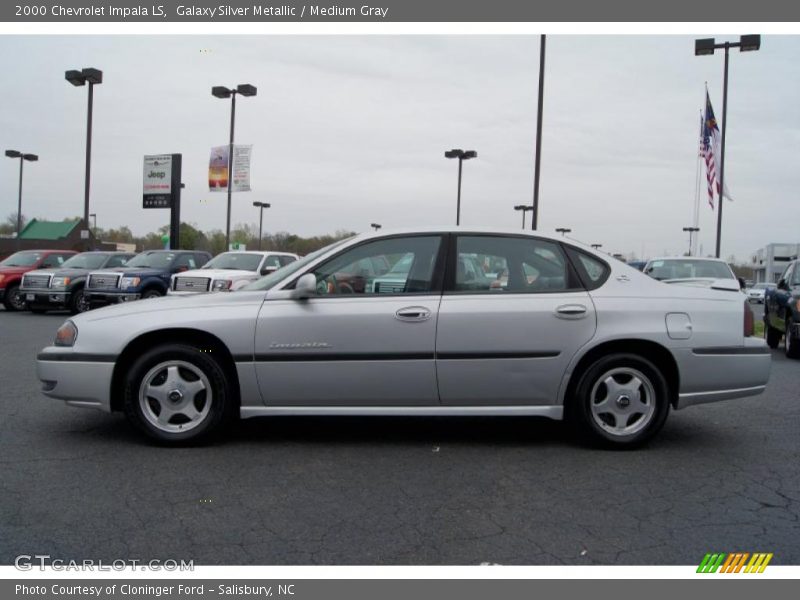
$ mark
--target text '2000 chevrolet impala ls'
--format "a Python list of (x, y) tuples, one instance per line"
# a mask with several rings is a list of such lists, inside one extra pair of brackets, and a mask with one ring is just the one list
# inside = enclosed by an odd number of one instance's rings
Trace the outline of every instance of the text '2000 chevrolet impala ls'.
[[(534, 234), (444, 228), (364, 234), (336, 243), (288, 265), (234, 293), (165, 298), (111, 307), (79, 315), (60, 326), (54, 344), (38, 354), (38, 374), (45, 394), (73, 405), (125, 412), (130, 421), (149, 436), (166, 443), (182, 443), (208, 437), (231, 418), (289, 414), (348, 415), (528, 415), (570, 420), (591, 440), (625, 448), (641, 444), (660, 431), (670, 409), (755, 395), (765, 390), (771, 359), (764, 341), (753, 336), (753, 316), (735, 281), (699, 288), (666, 285), (571, 240)], [(392, 286), (372, 285), (391, 271)], [(404, 269), (392, 269), (402, 259)]]

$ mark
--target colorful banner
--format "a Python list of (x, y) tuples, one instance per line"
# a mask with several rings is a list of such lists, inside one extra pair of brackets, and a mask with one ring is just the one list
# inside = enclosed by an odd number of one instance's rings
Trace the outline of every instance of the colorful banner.
[[(212, 147), (209, 164), (209, 191), (227, 191), (229, 176), (228, 168), (229, 164), (229, 145)], [(251, 191), (250, 182), (250, 176), (252, 145), (233, 145), (233, 192), (244, 192)]]
[(208, 178), (210, 191), (227, 191), (228, 182), (229, 152), (229, 145), (211, 147)]

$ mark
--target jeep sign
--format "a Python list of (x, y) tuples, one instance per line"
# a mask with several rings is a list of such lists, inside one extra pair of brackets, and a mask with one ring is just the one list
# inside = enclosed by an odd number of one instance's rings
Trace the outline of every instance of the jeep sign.
[(143, 181), (143, 208), (170, 208), (172, 204), (172, 155), (167, 154), (163, 155), (152, 155), (144, 157)]

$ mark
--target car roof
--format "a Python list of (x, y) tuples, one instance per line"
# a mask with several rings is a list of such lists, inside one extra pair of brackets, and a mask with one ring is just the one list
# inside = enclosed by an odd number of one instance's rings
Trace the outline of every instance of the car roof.
[(688, 261), (707, 261), (720, 262), (725, 264), (729, 264), (724, 260), (719, 258), (711, 257), (703, 257), (675, 256), (666, 256), (664, 257), (656, 257), (652, 258), (647, 261), (649, 263), (655, 261), (673, 260)]
[(218, 254), (217, 256), (224, 254), (235, 254), (256, 255), (260, 256), (275, 255), (279, 255), (296, 256), (296, 254), (287, 252), (277, 251), (266, 251), (232, 250)]

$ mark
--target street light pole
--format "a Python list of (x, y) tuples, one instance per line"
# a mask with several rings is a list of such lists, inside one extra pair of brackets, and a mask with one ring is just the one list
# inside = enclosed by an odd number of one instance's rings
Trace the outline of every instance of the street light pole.
[(514, 210), (522, 212), (522, 229), (525, 230), (525, 216), (528, 211), (534, 211), (534, 206), (518, 205), (514, 206)]
[(545, 59), (546, 35), (542, 34), (540, 38), (540, 55), (539, 74), (538, 97), (535, 165), (534, 178), (534, 190), (532, 210), (533, 210), (532, 223), (532, 230), (536, 231), (538, 224), (539, 190), (540, 174), (541, 152), (542, 129), (543, 109), (544, 77)]
[(65, 79), (73, 85), (77, 87), (83, 86), (88, 82), (87, 119), (86, 152), (85, 164), (84, 201), (84, 208), (83, 221), (84, 227), (89, 228), (90, 192), (91, 164), (92, 136), (93, 112), (93, 89), (95, 85), (103, 83), (103, 72), (95, 68), (85, 68), (79, 71), (77, 70), (70, 70), (65, 72)]
[(569, 228), (556, 228), (555, 231), (561, 233), (563, 238), (564, 236), (565, 238), (565, 234), (570, 232), (573, 231)]
[(38, 156), (34, 154), (23, 153), (15, 150), (6, 150), (5, 155), (10, 158), (19, 158), (20, 162), (19, 171), (18, 196), (17, 226), (16, 245), (17, 251), (21, 246), (21, 240), (20, 236), (22, 227), (22, 198), (23, 176), (23, 166), (25, 160), (33, 162), (38, 161)]
[(456, 226), (460, 225), (461, 186), (462, 174), (462, 164), (464, 160), (468, 160), (477, 157), (477, 152), (473, 150), (464, 151), (460, 149), (453, 149), (449, 151), (445, 151), (445, 157), (449, 159), (457, 158), (459, 162), (458, 174), (457, 203)]
[(235, 88), (227, 88), (223, 86), (216, 86), (212, 87), (212, 95), (221, 99), (231, 98), (230, 129), (229, 135), (228, 164), (227, 195), (226, 232), (226, 250), (230, 245), (230, 229), (232, 198), (233, 176), (233, 162), (235, 119), (236, 98), (237, 94), (244, 96), (255, 96), (257, 93), (257, 88), (249, 84), (240, 84)]
[(263, 212), (264, 208), (270, 208), (272, 204), (268, 203), (258, 202), (253, 202), (253, 206), (260, 208), (259, 233), (258, 250), (260, 251), (262, 248), (262, 240), (263, 218)]
[(692, 246), (693, 234), (700, 231), (700, 228), (694, 227), (683, 227), (683, 231), (689, 233), (689, 249), (688, 256), (692, 256)]
[(381, 229), (382, 225), (377, 223), (371, 223), (370, 227), (371, 226), (374, 230), (375, 231), (379, 231), (377, 230)]
[(729, 49), (737, 46), (741, 52), (760, 50), (760, 35), (741, 35), (739, 42), (725, 42), (717, 44), (714, 38), (695, 39), (695, 56), (713, 55), (716, 49), (724, 49), (723, 105), (721, 133), (719, 173), (719, 196), (717, 222), (716, 259), (721, 257), (721, 251), (722, 217), (723, 207), (725, 160), (727, 117), (727, 102), (729, 59)]
[(593, 249), (598, 250), (602, 247), (602, 244), (596, 243), (591, 244), (591, 246)]

